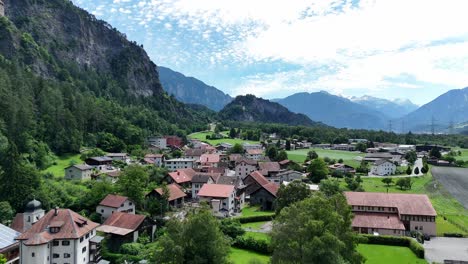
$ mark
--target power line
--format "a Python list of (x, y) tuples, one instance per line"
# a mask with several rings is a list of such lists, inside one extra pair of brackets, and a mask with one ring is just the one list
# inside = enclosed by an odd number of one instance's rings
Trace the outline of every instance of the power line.
[(435, 120), (434, 115), (432, 115), (431, 122), (431, 131), (432, 135), (435, 135)]

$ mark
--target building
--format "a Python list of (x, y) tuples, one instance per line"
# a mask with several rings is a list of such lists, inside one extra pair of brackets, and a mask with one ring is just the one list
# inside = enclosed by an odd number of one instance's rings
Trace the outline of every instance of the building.
[(184, 154), (183, 158), (190, 159), (197, 161), (199, 161), (201, 156), (206, 152), (203, 149), (199, 148), (195, 148), (193, 149), (188, 149), (184, 151)]
[(388, 160), (382, 159), (384, 160), (379, 160), (377, 161), (372, 165), (370, 173), (373, 175), (386, 176), (395, 174), (397, 166), (392, 162), (391, 162)]
[(329, 165), (328, 167), (331, 172), (335, 172), (336, 171), (340, 172), (344, 174), (349, 174), (347, 173), (354, 174), (356, 173), (356, 170), (352, 167), (345, 164), (340, 163), (336, 163), (332, 165)]
[(246, 155), (245, 153), (246, 158), (258, 161), (259, 159), (260, 161), (263, 157), (263, 150), (261, 149), (249, 149), (247, 150), (246, 151)]
[(229, 143), (220, 143), (220, 144), (216, 146), (216, 149), (219, 151), (227, 151), (231, 149), (232, 149), (233, 145)]
[(366, 139), (348, 139), (348, 143), (366, 143), (369, 141)]
[(20, 234), (20, 233), (4, 225), (0, 224), (0, 255), (3, 255), (7, 260), (6, 264), (19, 264), (19, 243), (15, 240)]
[(45, 211), (42, 208), (42, 203), (34, 199), (34, 200), (28, 202), (25, 208), (25, 212), (16, 214), (16, 215), (11, 225), (11, 228), (21, 233), (22, 233), (28, 230), (45, 215)]
[[(168, 201), (170, 206), (178, 208), (182, 206), (183, 206), (185, 197), (187, 196), (180, 187), (176, 184), (168, 184), (167, 187), (169, 192), (169, 196)], [(163, 188), (156, 188), (148, 194), (147, 193), (147, 197), (152, 197), (158, 199), (160, 199), (164, 193)]]
[(182, 187), (183, 188), (185, 192), (189, 193), (191, 187), (191, 183), (192, 179), (197, 173), (196, 171), (191, 168), (187, 168), (189, 169), (180, 169), (176, 171), (168, 173), (167, 180), (170, 183), (175, 183)]
[(106, 157), (108, 157), (115, 161), (119, 161), (126, 162), (128, 161), (129, 157), (127, 153), (110, 153), (106, 154)]
[(258, 149), (262, 150), (263, 148), (264, 147), (260, 144), (251, 144), (246, 142), (242, 144), (244, 150), (246, 150), (246, 151), (250, 149)]
[(404, 235), (410, 231), (417, 231), (430, 236), (436, 236), (436, 225), (435, 220), (437, 215), (427, 195), (416, 194), (380, 193), (362, 192), (345, 192), (346, 199), (351, 207), (354, 214), (354, 218), (352, 224), (353, 230), (360, 233), (386, 235)]
[(198, 195), (200, 202), (205, 201), (209, 204), (214, 214), (222, 216), (228, 216), (236, 211), (236, 201), (235, 203), (236, 195), (235, 186), (231, 185), (215, 184), (204, 184), (198, 193)]
[(332, 146), (332, 149), (335, 150), (350, 151), (354, 151), (356, 150), (356, 146), (352, 144), (336, 144)]
[(274, 202), (277, 196), (277, 191), (279, 190), (279, 186), (277, 184), (269, 182), (262, 174), (260, 171), (256, 171), (247, 176), (243, 181), (246, 187), (245, 192), (247, 196), (250, 196), (250, 205), (259, 205), (262, 210), (272, 210), (274, 206)]
[(112, 163), (113, 159), (109, 157), (103, 156), (101, 157), (92, 157), (85, 160), (85, 162), (86, 164), (94, 167), (100, 170), (112, 169)]
[(123, 244), (128, 243), (137, 242), (140, 235), (144, 234), (148, 235), (151, 241), (155, 240), (154, 239), (154, 234), (156, 230), (156, 225), (154, 221), (147, 217), (143, 215), (134, 214), (130, 214), (122, 212), (116, 212), (109, 217), (102, 225), (97, 228), (97, 231), (105, 233), (107, 237), (107, 246), (113, 251), (118, 251)]
[(384, 159), (388, 160), (392, 162), (397, 162), (399, 165), (401, 162), (402, 155), (401, 153), (391, 152), (393, 153), (387, 152), (378, 152), (376, 153), (368, 153), (363, 159), (364, 161), (369, 162), (373, 162)]
[(86, 164), (82, 164), (78, 165), (73, 165), (65, 168), (65, 179), (72, 180), (90, 180), (93, 172), (94, 167), (90, 166)]
[(155, 148), (162, 150), (167, 149), (167, 139), (163, 137), (149, 137), (147, 140), (149, 146)]
[(235, 175), (243, 179), (249, 175), (251, 173), (257, 170), (257, 166), (258, 162), (254, 160), (248, 159), (241, 159), (237, 161), (235, 167)]
[(0, 0), (0, 16), (5, 16), (5, 9), (3, 0)]
[(278, 184), (280, 184), (286, 181), (286, 182), (290, 182), (296, 180), (302, 180), (303, 178), (303, 173), (297, 171), (289, 170), (285, 170), (268, 179), (271, 182)]
[(101, 221), (104, 221), (111, 216), (114, 212), (123, 212), (131, 214), (135, 214), (135, 204), (126, 197), (124, 196), (108, 194), (99, 204), (96, 208), (96, 213), (101, 214)]
[(177, 136), (165, 136), (164, 138), (166, 139), (167, 145), (168, 146), (174, 148), (180, 148), (184, 145), (183, 143), (183, 139)]
[(96, 178), (97, 181), (108, 181), (112, 183), (116, 183), (118, 180), (122, 172), (123, 171), (117, 170), (113, 170), (115, 171), (109, 171), (99, 174)]
[(164, 163), (164, 155), (162, 154), (147, 154), (146, 156), (145, 154), (144, 160), (143, 158), (144, 163), (151, 165), (156, 165), (154, 166), (161, 167)]
[(220, 162), (220, 155), (218, 154), (202, 154), (200, 158), (200, 163), (202, 168), (217, 167), (219, 167), (218, 166)]
[(99, 263), (100, 259), (100, 239), (96, 235), (96, 229), (99, 224), (95, 223), (84, 217), (68, 209), (57, 209), (51, 210), (38, 221), (28, 230), (15, 239), (20, 242), (20, 263), (25, 264), (42, 263), (40, 264), (51, 263), (63, 263), (78, 264)]
[(262, 175), (268, 177), (273, 177), (275, 176), (282, 171), (280, 164), (277, 162), (260, 162), (258, 163), (259, 171), (261, 171)]
[(194, 175), (191, 181), (192, 186), (191, 191), (191, 196), (193, 199), (197, 199), (199, 190), (201, 189), (204, 184), (212, 184), (216, 183), (214, 179), (211, 176), (207, 174), (198, 174)]
[(180, 158), (176, 158), (178, 159), (173, 159), (165, 160), (164, 162), (165, 168), (166, 168), (170, 171), (175, 171), (181, 169), (194, 168), (196, 160), (192, 159)]

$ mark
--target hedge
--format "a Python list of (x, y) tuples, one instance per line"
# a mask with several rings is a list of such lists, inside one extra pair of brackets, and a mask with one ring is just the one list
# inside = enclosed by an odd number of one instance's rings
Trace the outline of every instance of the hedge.
[(270, 214), (272, 215), (264, 215), (250, 216), (235, 218), (235, 219), (239, 220), (240, 223), (244, 223), (259, 222), (268, 221), (272, 221), (274, 217), (274, 214)]
[(419, 258), (424, 258), (425, 252), (424, 247), (414, 239), (407, 237), (385, 236), (363, 235), (359, 235), (359, 243), (366, 244), (391, 245), (389, 246), (401, 246), (410, 248), (415, 254)]
[(264, 240), (259, 240), (252, 237), (242, 237), (242, 236), (235, 239), (233, 244), (232, 246), (237, 248), (249, 250), (262, 254), (266, 255), (270, 255), (272, 254), (272, 250), (268, 241)]

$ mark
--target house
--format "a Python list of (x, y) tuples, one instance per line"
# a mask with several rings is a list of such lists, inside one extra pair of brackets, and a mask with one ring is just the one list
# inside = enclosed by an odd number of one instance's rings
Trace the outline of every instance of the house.
[(19, 253), (20, 255), (19, 248), (19, 243), (15, 240), (20, 234), (20, 233), (4, 225), (0, 224), (0, 255), (3, 255), (6, 259), (7, 260), (6, 264), (19, 264)]
[(161, 167), (164, 163), (164, 154), (146, 154), (143, 160), (143, 162), (149, 165), (156, 165), (154, 166)]
[(217, 167), (219, 167), (218, 166), (220, 162), (220, 155), (218, 154), (202, 154), (200, 158), (200, 163), (202, 168)]
[(150, 241), (154, 241), (154, 234), (156, 230), (156, 225), (154, 221), (147, 217), (143, 215), (134, 214), (130, 214), (122, 212), (116, 212), (109, 217), (102, 225), (97, 228), (97, 231), (101, 232), (106, 234), (107, 238), (107, 245), (112, 251), (117, 251), (121, 248), (122, 244), (128, 243), (137, 242), (139, 237), (143, 234), (145, 234), (150, 237)]
[(248, 159), (242, 159), (238, 160), (235, 166), (235, 175), (243, 179), (249, 175), (251, 173), (257, 170), (257, 166), (258, 162), (254, 160)]
[(261, 149), (247, 149), (245, 154), (246, 158), (254, 160), (261, 160), (263, 157), (263, 150)]
[[(183, 206), (185, 197), (187, 196), (180, 187), (176, 184), (168, 184), (167, 187), (169, 191), (169, 196), (168, 201), (170, 206), (177, 208)], [(147, 197), (153, 197), (157, 199), (161, 198), (164, 193), (163, 188), (156, 188), (148, 194), (147, 193)]]
[(172, 172), (168, 173), (167, 181), (170, 183), (175, 183), (183, 187), (183, 189), (189, 190), (191, 187), (191, 183), (192, 179), (197, 173), (196, 171), (191, 168), (187, 168), (189, 169), (180, 169), (174, 172)]
[(100, 170), (102, 170), (101, 167), (109, 166), (113, 165), (112, 164), (113, 159), (109, 157), (103, 156), (99, 157), (91, 157), (85, 160), (85, 163), (88, 165), (95, 167), (99, 167)]
[(354, 151), (356, 150), (356, 146), (353, 144), (336, 144), (334, 145), (333, 145), (331, 149), (335, 150), (350, 151)]
[(105, 157), (108, 157), (115, 161), (118, 161), (127, 162), (128, 159), (129, 161), (129, 157), (127, 153), (109, 153), (105, 155), (107, 156)]
[(177, 136), (166, 136), (164, 137), (166, 140), (167, 146), (174, 148), (180, 148), (184, 145), (183, 143), (183, 139)]
[(69, 209), (56, 209), (51, 210), (40, 219), (28, 230), (15, 239), (19, 241), (20, 253), (20, 263), (28, 264), (39, 263), (63, 263), (78, 264), (99, 263), (100, 259), (100, 243), (102, 239), (96, 235), (96, 229), (99, 225)]
[(149, 137), (147, 140), (149, 146), (154, 147), (154, 148), (162, 150), (167, 149), (167, 139), (163, 137)]
[(246, 187), (243, 182), (241, 178), (236, 176), (222, 176), (217, 179), (216, 184), (229, 185), (230, 185), (234, 186), (236, 194), (236, 201), (235, 199), (236, 206), (236, 210), (237, 212), (243, 208), (245, 204), (245, 189)]
[(437, 215), (427, 195), (417, 194), (382, 193), (360, 192), (344, 192), (348, 203), (352, 208), (354, 214), (354, 218), (352, 224), (353, 230), (360, 233), (386, 235), (395, 235), (400, 236), (405, 234), (410, 231), (417, 231), (430, 236), (436, 236), (436, 225), (435, 221)]
[(123, 212), (131, 214), (135, 214), (135, 204), (131, 201), (127, 197), (118, 195), (108, 194), (99, 204), (96, 209), (96, 213), (101, 214), (101, 221), (104, 221), (115, 212)]
[(246, 142), (242, 144), (244, 150), (246, 150), (246, 151), (250, 149), (263, 149), (263, 146), (260, 144), (251, 144)]
[(291, 170), (286, 170), (279, 173), (272, 177), (267, 178), (269, 181), (274, 183), (279, 184), (283, 183), (285, 181), (289, 182), (291, 181), (298, 180), (302, 180), (303, 176), (303, 173)]
[(210, 206), (214, 214), (222, 216), (227, 216), (240, 210), (236, 202), (236, 195), (235, 186), (231, 185), (215, 184), (204, 184), (198, 193), (198, 195), (200, 202), (206, 201)]
[(287, 169), (290, 164), (291, 164), (293, 163), (289, 160), (283, 160), (278, 162), (280, 166), (281, 169)]
[(355, 174), (356, 172), (356, 170), (352, 167), (345, 164), (340, 163), (336, 163), (332, 165), (329, 165), (328, 167), (331, 172), (333, 172), (337, 171), (343, 173), (341, 174), (346, 174), (350, 173), (351, 174)]
[(90, 180), (93, 172), (94, 167), (85, 164), (82, 164), (78, 165), (72, 165), (68, 167), (65, 168), (65, 179), (72, 180)]
[(176, 158), (178, 159), (173, 159), (165, 160), (164, 162), (165, 168), (166, 168), (170, 171), (175, 171), (179, 169), (181, 169), (194, 168), (196, 160), (192, 159), (180, 158)]
[(204, 184), (213, 184), (216, 182), (215, 181), (210, 175), (206, 174), (197, 174), (195, 175), (194, 175), (191, 181), (192, 184), (191, 193), (193, 199), (197, 199), (199, 190), (201, 189)]
[(370, 173), (373, 175), (386, 176), (395, 174), (397, 166), (392, 162), (391, 162), (388, 160), (383, 159), (377, 161), (372, 165)]
[(276, 200), (277, 194), (279, 187), (277, 184), (269, 182), (262, 174), (260, 171), (255, 171), (246, 177), (243, 181), (246, 187), (245, 191), (247, 196), (250, 196), (250, 205), (259, 205), (262, 210), (273, 210), (274, 201)]
[(277, 162), (259, 162), (258, 164), (259, 170), (262, 174), (263, 175), (267, 177), (273, 177), (277, 175), (278, 173), (282, 171), (280, 164)]
[(45, 211), (42, 208), (42, 204), (38, 201), (34, 199), (34, 200), (31, 201), (27, 203), (25, 208), (24, 213), (17, 213), (12, 222), (11, 227), (13, 229), (17, 231), (18, 232), (22, 233), (28, 230), (45, 215)]
[[(318, 184), (306, 184), (306, 185), (309, 189), (311, 191), (319, 191), (319, 189), (320, 189)], [(281, 184), (285, 186), (289, 185), (292, 182), (285, 181), (284, 180)]]
[(184, 152), (183, 158), (187, 159), (191, 159), (197, 161), (199, 161), (201, 156), (206, 152), (203, 149), (199, 148), (195, 148), (193, 149), (186, 149)]
[(116, 183), (118, 180), (122, 172), (123, 171), (117, 170), (113, 170), (115, 171), (107, 171), (98, 175), (96, 178), (97, 181), (108, 181), (112, 183)]
[(369, 153), (362, 159), (365, 161), (369, 162), (373, 162), (384, 159), (388, 160), (392, 162), (397, 162), (398, 164), (401, 163), (402, 154), (398, 153), (382, 152), (378, 152), (376, 153)]
[(216, 149), (219, 151), (226, 151), (230, 150), (233, 146), (232, 144), (228, 143), (220, 143), (217, 147), (216, 145)]

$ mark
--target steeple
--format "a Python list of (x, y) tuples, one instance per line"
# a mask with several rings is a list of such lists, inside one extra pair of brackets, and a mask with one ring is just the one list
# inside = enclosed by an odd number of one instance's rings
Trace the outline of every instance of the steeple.
[(5, 7), (4, 9), (4, 4), (3, 0), (0, 0), (0, 16), (4, 16), (5, 15), (4, 13)]

